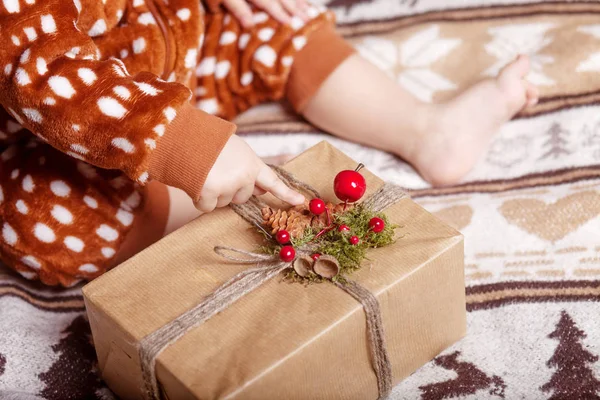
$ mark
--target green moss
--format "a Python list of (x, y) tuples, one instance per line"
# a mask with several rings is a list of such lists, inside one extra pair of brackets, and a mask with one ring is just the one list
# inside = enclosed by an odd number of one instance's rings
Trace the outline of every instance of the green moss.
[(258, 253), (259, 253), (271, 255), (275, 255), (279, 253), (281, 246), (265, 245), (261, 246), (260, 245), (256, 251)]
[[(394, 231), (396, 227), (389, 224), (387, 217), (383, 214), (376, 214), (361, 205), (357, 205), (356, 207), (342, 214), (334, 216), (334, 223), (336, 227), (340, 225), (344, 224), (350, 227), (350, 232), (340, 232), (336, 229), (331, 230), (324, 236), (324, 240), (320, 243), (319, 252), (323, 254), (327, 254), (337, 258), (341, 269), (341, 275), (348, 274), (360, 268), (361, 264), (366, 258), (367, 250), (371, 248), (376, 248), (391, 245), (394, 241)], [(385, 227), (383, 231), (379, 233), (375, 233), (370, 230), (369, 221), (374, 217), (378, 217), (383, 219), (385, 223)], [(357, 245), (351, 244), (349, 240), (351, 236), (357, 236), (360, 240)]]
[(303, 236), (300, 238), (292, 238), (291, 241), (291, 245), (295, 248), (301, 248), (313, 241), (318, 231), (311, 227), (308, 227), (304, 232)]
[[(302, 238), (292, 239), (291, 244), (297, 249), (302, 249), (314, 245), (314, 252), (325, 254), (335, 257), (340, 265), (340, 273), (332, 280), (337, 281), (343, 281), (345, 276), (359, 269), (366, 258), (368, 249), (387, 246), (394, 243), (395, 230), (397, 226), (390, 224), (386, 215), (382, 213), (375, 213), (360, 204), (343, 213), (334, 215), (332, 229), (315, 239), (318, 232), (311, 228), (307, 229)], [(307, 277), (301, 277), (291, 269), (284, 277), (285, 281), (307, 283), (318, 283), (326, 280), (313, 273)], [(384, 220), (386, 226), (382, 232), (375, 233), (370, 230), (369, 222), (373, 217), (378, 217)], [(277, 254), (282, 247), (270, 241), (266, 246), (261, 247), (260, 251), (267, 254)], [(350, 232), (339, 232), (337, 227), (344, 224), (350, 228)], [(349, 238), (356, 235), (360, 240), (356, 245), (351, 244)]]
[(287, 282), (292, 283), (301, 283), (307, 285), (322, 282), (326, 280), (313, 272), (312, 271), (308, 277), (303, 277), (297, 274), (293, 269), (290, 269), (285, 271), (283, 279)]

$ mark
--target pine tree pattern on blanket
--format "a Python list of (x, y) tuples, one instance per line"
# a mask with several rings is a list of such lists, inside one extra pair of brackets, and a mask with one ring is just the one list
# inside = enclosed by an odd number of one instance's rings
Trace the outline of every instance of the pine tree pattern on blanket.
[[(394, 156), (326, 136), (272, 104), (259, 107), (237, 118), (251, 145), (264, 155), (300, 151), (325, 138), (387, 180), (409, 187), (414, 200), (465, 234), (465, 265), (468, 320), (468, 335), (399, 384), (389, 397), (394, 400), (483, 399), (599, 399), (600, 395), (600, 256), (600, 87), (598, 48), (600, 4), (584, 1), (562, 2), (483, 0), (435, 0), (412, 2), (380, 0), (339, 1), (336, 10), (344, 34), (372, 61), (416, 94), (439, 102), (512, 57), (512, 52), (525, 51), (532, 56), (538, 74), (528, 77), (540, 84), (542, 100), (537, 107), (504, 126), (475, 170), (463, 184), (446, 188), (428, 188), (407, 165)], [(0, 268), (0, 397), (23, 399), (114, 399), (98, 378), (79, 286), (59, 291), (29, 283), (7, 269)], [(516, 39), (525, 33), (531, 38), (527, 49)], [(420, 78), (434, 75), (433, 81)]]

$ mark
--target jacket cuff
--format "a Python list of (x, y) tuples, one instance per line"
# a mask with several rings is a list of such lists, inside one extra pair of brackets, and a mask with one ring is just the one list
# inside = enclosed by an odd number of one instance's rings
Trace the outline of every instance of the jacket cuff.
[(296, 112), (301, 114), (310, 100), (314, 97), (321, 86), (327, 79), (348, 57), (357, 51), (337, 33), (333, 25), (325, 25), (308, 36), (308, 43), (296, 55), (291, 68), (286, 90), (286, 97)]
[(153, 152), (150, 158), (149, 172), (150, 178), (183, 190), (191, 197), (194, 202), (199, 200), (201, 190), (209, 172), (223, 148), (231, 136), (235, 133), (236, 125), (195, 108), (190, 104), (186, 103), (178, 112), (177, 116), (168, 126), (164, 135), (158, 142), (157, 148)]

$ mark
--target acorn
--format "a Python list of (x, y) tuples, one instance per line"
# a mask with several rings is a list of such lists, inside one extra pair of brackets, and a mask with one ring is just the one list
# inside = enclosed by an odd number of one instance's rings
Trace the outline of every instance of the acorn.
[(310, 275), (314, 263), (313, 259), (309, 256), (302, 256), (293, 261), (293, 267), (295, 271), (298, 275), (302, 277), (306, 277)]
[(326, 279), (330, 279), (336, 276), (339, 272), (340, 268), (338, 260), (334, 257), (329, 255), (321, 255), (314, 263), (313, 267), (313, 271), (318, 275)]

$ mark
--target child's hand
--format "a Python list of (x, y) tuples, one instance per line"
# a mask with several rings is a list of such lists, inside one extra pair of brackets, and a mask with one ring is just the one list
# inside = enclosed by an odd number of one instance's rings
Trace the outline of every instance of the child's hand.
[(297, 16), (306, 21), (309, 19), (305, 11), (308, 6), (306, 0), (223, 0), (223, 5), (239, 20), (243, 27), (248, 28), (254, 26), (253, 17), (253, 13), (249, 3), (251, 3), (258, 8), (263, 10), (269, 14), (275, 19), (284, 24), (291, 24), (291, 16)]
[(261, 194), (269, 192), (278, 198), (291, 204), (296, 205), (304, 203), (304, 197), (288, 187), (281, 181), (271, 168), (266, 165), (242, 139), (234, 135), (228, 141), (209, 173), (202, 190), (200, 199), (196, 204), (196, 208), (203, 212), (209, 212), (218, 207), (224, 207), (231, 203), (240, 204), (245, 203), (254, 194)]

